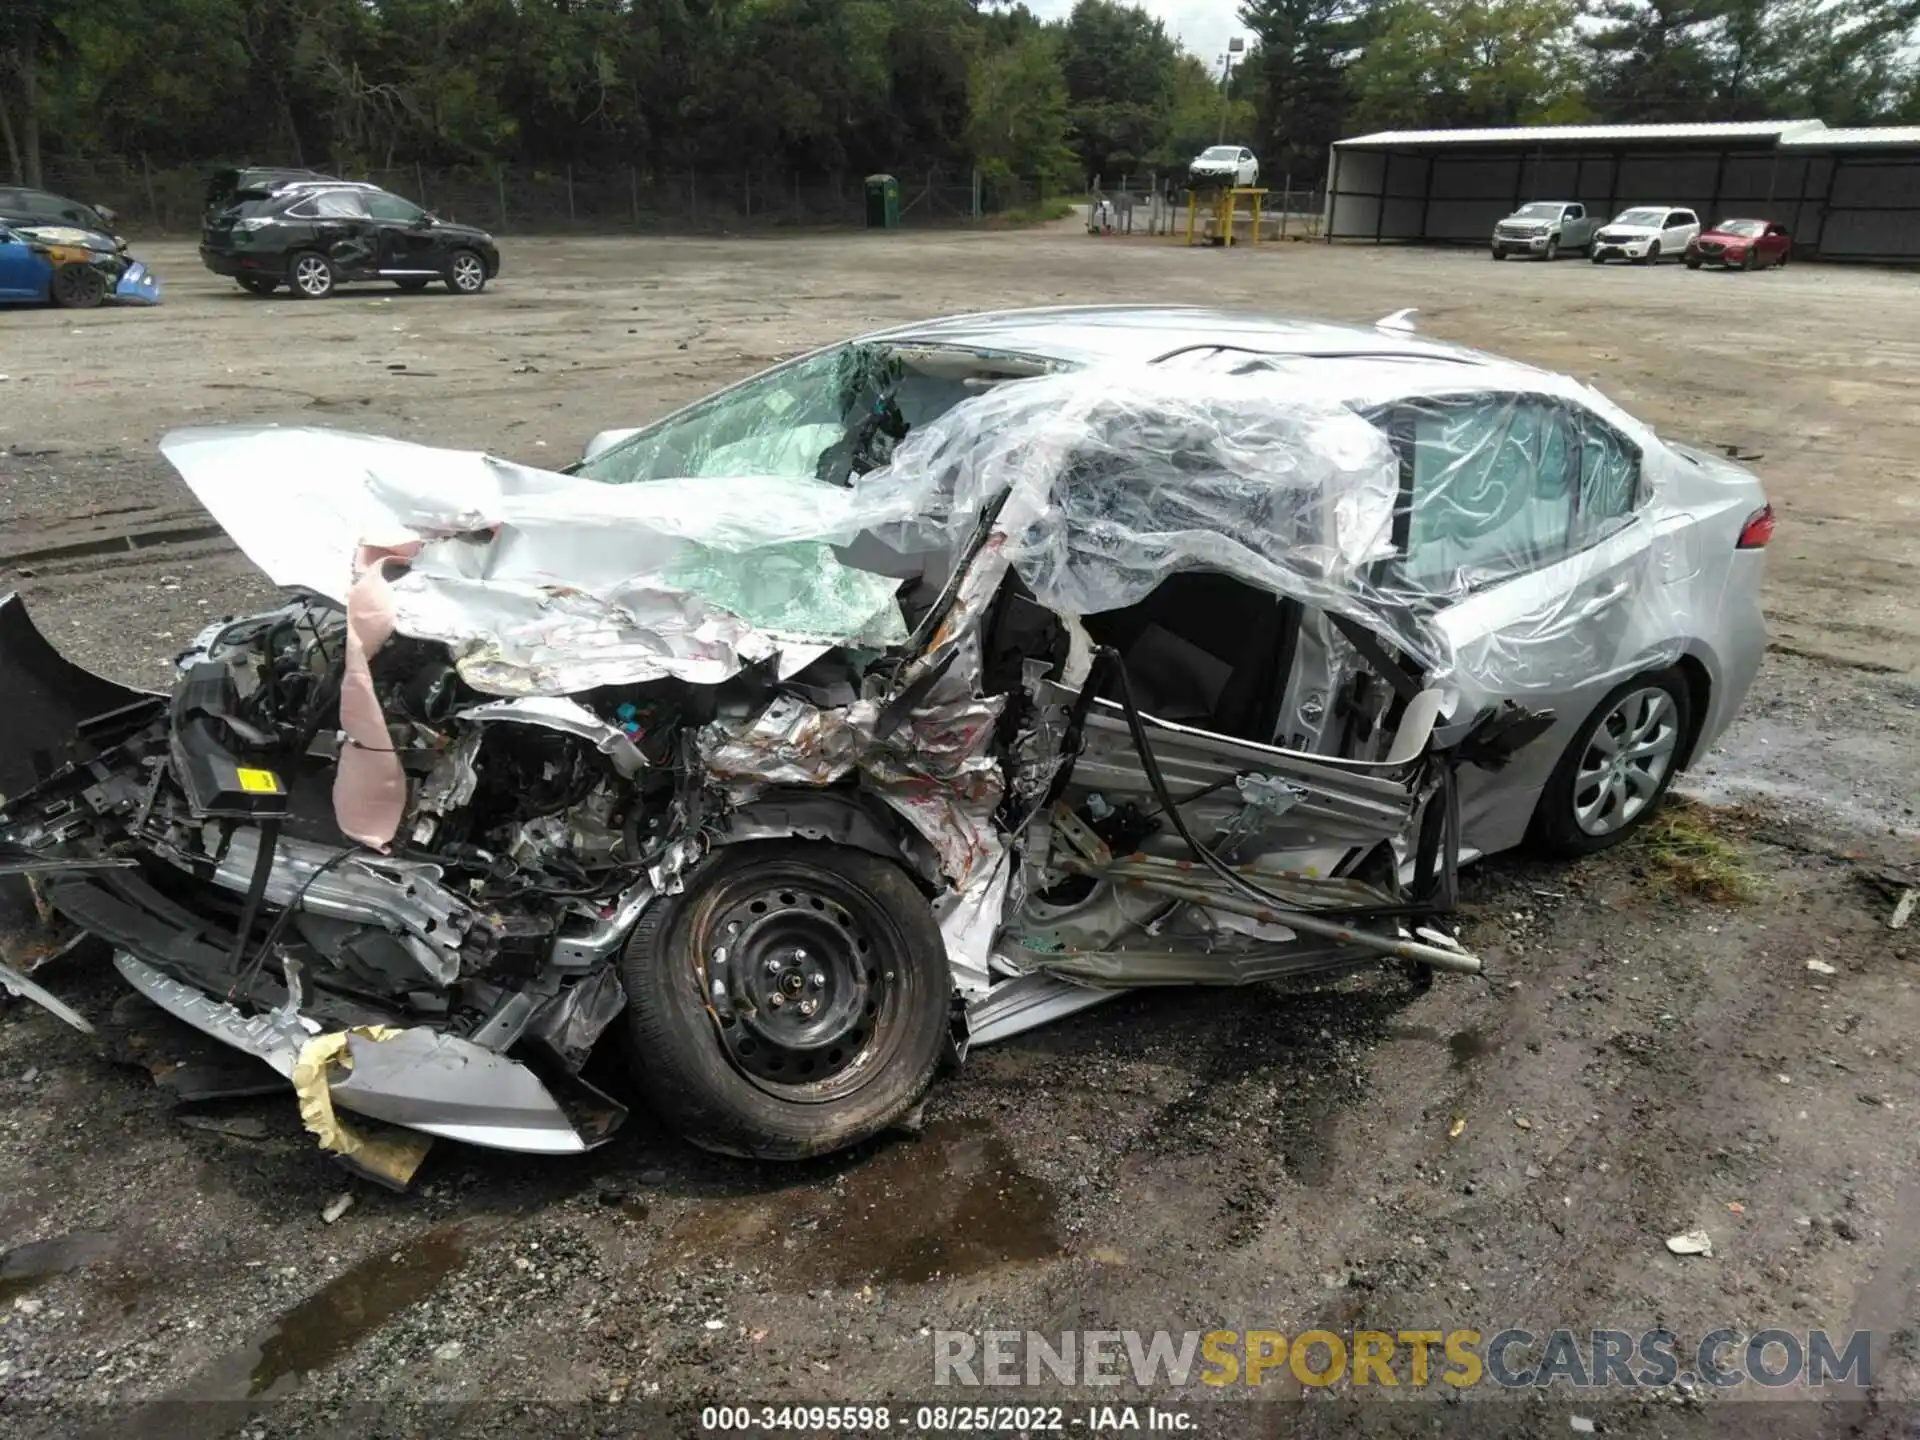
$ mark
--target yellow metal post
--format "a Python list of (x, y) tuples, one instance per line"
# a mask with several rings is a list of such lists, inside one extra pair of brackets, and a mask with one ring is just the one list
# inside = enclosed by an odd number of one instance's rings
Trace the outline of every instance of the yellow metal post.
[(1194, 242), (1194, 235), (1196, 226), (1198, 197), (1195, 190), (1189, 187), (1188, 193), (1186, 243), (1190, 247)]
[(1217, 205), (1216, 222), (1224, 239), (1223, 243), (1229, 248), (1232, 244), (1232, 220), (1236, 208), (1235, 191), (1231, 186), (1222, 190)]

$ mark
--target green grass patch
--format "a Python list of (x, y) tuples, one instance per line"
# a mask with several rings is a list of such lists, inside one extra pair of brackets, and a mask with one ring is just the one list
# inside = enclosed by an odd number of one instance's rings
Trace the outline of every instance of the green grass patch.
[(1744, 903), (1754, 899), (1758, 886), (1737, 841), (1729, 833), (1732, 817), (1696, 803), (1669, 796), (1654, 817), (1643, 827), (1634, 844), (1640, 863), (1653, 887), (1673, 898), (1696, 899), (1725, 904)]

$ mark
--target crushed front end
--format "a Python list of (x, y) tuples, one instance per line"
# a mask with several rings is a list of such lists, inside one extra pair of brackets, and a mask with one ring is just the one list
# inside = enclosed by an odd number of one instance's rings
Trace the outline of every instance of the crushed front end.
[[(615, 1034), (632, 1093), (698, 1145), (792, 1159), (873, 1136), (912, 1108), (943, 1061), (1139, 985), (1247, 983), (1394, 960), (1471, 974), (1480, 963), (1428, 920), (1450, 907), (1459, 841), (1456, 767), (1500, 762), (1543, 722), (1518, 708), (1448, 716), (1443, 651), (1421, 618), (1366, 581), (1393, 520), (1397, 460), (1378, 430), (1342, 403), (1300, 400), (1276, 413), (1266, 384), (1204, 375), (1006, 376), (983, 359), (977, 393), (840, 486), (776, 475), (604, 484), (467, 455), (316, 431), (196, 432), (168, 438), (166, 453), (250, 557), (295, 596), (277, 610), (212, 626), (182, 654), (169, 696), (122, 691), (54, 655), (14, 599), (0, 605), (0, 682), (21, 699), (0, 764), (0, 882), (64, 925), (106, 941), (126, 983), (171, 1014), (286, 1076), (323, 1146), (348, 1155), (369, 1142), (338, 1111), (446, 1138), (532, 1153), (581, 1151), (606, 1139), (625, 1112), (587, 1068)], [(261, 473), (277, 476), (272, 513), (258, 504)]]

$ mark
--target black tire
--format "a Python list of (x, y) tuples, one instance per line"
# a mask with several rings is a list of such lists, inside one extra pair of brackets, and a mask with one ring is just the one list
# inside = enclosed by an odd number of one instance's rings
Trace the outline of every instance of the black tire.
[(1743, 258), (1741, 269), (1751, 271), (1757, 268), (1758, 262), (1757, 254), (1753, 249), (1749, 249)]
[(241, 277), (236, 281), (242, 289), (254, 295), (264, 297), (270, 296), (277, 290), (279, 282), (271, 278), (253, 277)]
[(1790, 251), (1782, 251), (1777, 259), (1774, 263), (1775, 268), (1784, 268), (1788, 262)]
[(424, 291), (431, 282), (429, 277), (409, 277), (395, 281), (401, 291), (412, 292)]
[(288, 282), (291, 293), (297, 299), (321, 300), (330, 297), (337, 284), (337, 273), (331, 261), (324, 255), (316, 251), (300, 251), (291, 256), (288, 263)]
[(448, 258), (444, 279), (449, 290), (458, 295), (477, 295), (483, 290), (488, 280), (484, 262), (478, 254), (468, 249), (461, 249), (453, 252)]
[[(1566, 857), (1597, 853), (1623, 841), (1656, 813), (1678, 771), (1678, 763), (1691, 735), (1693, 699), (1685, 677), (1676, 667), (1635, 676), (1615, 688), (1598, 704), (1567, 747), (1539, 798), (1532, 824), (1532, 838), (1549, 851)], [(1591, 785), (1582, 793), (1581, 769), (1600, 732), (1628, 698), (1653, 689), (1664, 692), (1672, 711), (1662, 723), (1663, 734), (1670, 726), (1672, 743), (1664, 768), (1650, 794), (1640, 798), (1640, 807), (1614, 828), (1597, 834), (1581, 825), (1576, 808), (1585, 793), (1596, 793)]]
[(1507, 260), (1507, 255), (1504, 249), (1497, 247), (1492, 247), (1490, 251), (1491, 259), (1497, 262)]
[(89, 263), (81, 262), (64, 264), (56, 267), (50, 281), (50, 293), (53, 303), (61, 308), (80, 309), (98, 308), (104, 301), (108, 292), (106, 277)]
[(1558, 237), (1550, 237), (1543, 255), (1543, 259), (1548, 262), (1556, 260), (1559, 254), (1559, 242)]
[(1657, 265), (1661, 251), (1659, 241), (1653, 241), (1645, 255), (1634, 262), (1641, 265)]
[(1596, 250), (1590, 248), (1588, 253), (1590, 262), (1595, 265), (1601, 265), (1605, 263), (1605, 257)]
[(1697, 271), (1701, 268), (1703, 263), (1700, 259), (1693, 257), (1687, 257), (1685, 261), (1686, 268), (1692, 271)]
[[(793, 1160), (839, 1150), (882, 1132), (922, 1098), (944, 1053), (952, 982), (943, 942), (928, 901), (901, 868), (869, 853), (818, 841), (765, 841), (722, 847), (690, 874), (684, 893), (657, 902), (644, 913), (623, 954), (622, 973), (629, 1001), (630, 1051), (639, 1089), (665, 1122), (694, 1144), (723, 1154)], [(809, 1031), (814, 1012), (800, 1008), (804, 999), (821, 1008), (820, 1032)]]

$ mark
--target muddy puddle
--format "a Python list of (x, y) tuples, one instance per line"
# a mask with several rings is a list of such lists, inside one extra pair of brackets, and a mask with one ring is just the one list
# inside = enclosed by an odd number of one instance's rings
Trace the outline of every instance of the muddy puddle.
[(168, 1399), (178, 1401), (273, 1399), (293, 1393), (307, 1376), (327, 1368), (388, 1321), (431, 1295), (466, 1263), (479, 1235), (470, 1226), (450, 1225), (425, 1233), (395, 1250), (384, 1249), (362, 1260), (269, 1323), (183, 1385)]
[(1023, 1170), (1005, 1141), (985, 1121), (937, 1121), (916, 1139), (896, 1142), (849, 1166), (838, 1182), (823, 1188), (706, 1206), (671, 1229), (669, 1243), (685, 1251), (728, 1250), (744, 1263), (767, 1265), (800, 1281), (910, 1283), (965, 1276), (1007, 1265), (1046, 1261), (1061, 1252), (1057, 1197), (1049, 1184)]
[(115, 1238), (102, 1232), (79, 1231), (22, 1245), (0, 1254), (0, 1308), (51, 1278), (84, 1268), (108, 1256), (115, 1247)]

